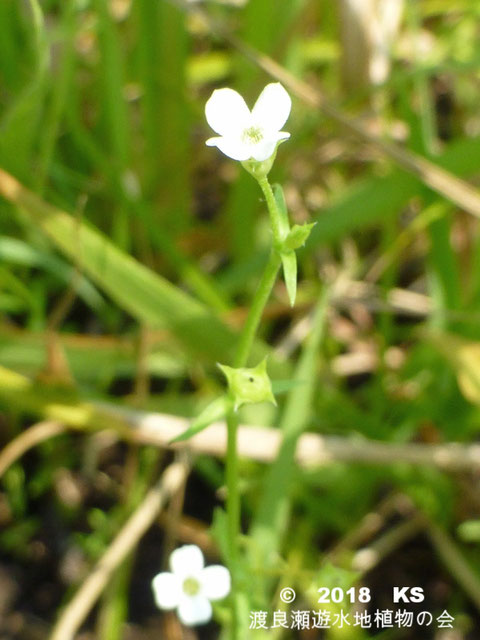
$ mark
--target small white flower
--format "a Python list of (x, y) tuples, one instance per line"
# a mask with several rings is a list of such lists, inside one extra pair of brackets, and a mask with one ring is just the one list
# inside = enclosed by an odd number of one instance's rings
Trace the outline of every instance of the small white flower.
[(171, 555), (169, 561), (171, 572), (163, 572), (156, 575), (152, 582), (152, 587), (155, 601), (158, 607), (165, 610), (177, 609), (177, 614), (181, 622), (188, 626), (192, 626), (208, 622), (212, 615), (212, 608), (210, 602), (224, 598), (230, 592), (231, 584), (230, 574), (227, 568), (220, 565), (214, 565), (204, 568), (204, 559), (201, 551), (196, 545), (186, 545), (175, 550)]
[(280, 83), (271, 83), (264, 88), (251, 112), (241, 95), (232, 89), (226, 88), (215, 90), (206, 104), (205, 110), (208, 123), (212, 129), (222, 137), (211, 138), (205, 142), (209, 146), (216, 146), (226, 155), (235, 160), (244, 161), (251, 159), (261, 162), (271, 157), (280, 141), (289, 138), (290, 134), (286, 132), (280, 131), (288, 118), (291, 108), (291, 100), (289, 95)]

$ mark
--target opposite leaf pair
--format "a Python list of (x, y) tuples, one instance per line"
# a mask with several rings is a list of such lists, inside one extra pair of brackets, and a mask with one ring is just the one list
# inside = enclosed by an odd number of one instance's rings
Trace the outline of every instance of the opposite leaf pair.
[(224, 419), (230, 410), (237, 411), (240, 405), (267, 402), (276, 403), (272, 388), (272, 384), (267, 372), (266, 358), (253, 368), (235, 368), (219, 364), (218, 365), (227, 378), (228, 388), (228, 394), (220, 397), (211, 402), (192, 423), (188, 429), (171, 441), (173, 443), (187, 440), (217, 421)]

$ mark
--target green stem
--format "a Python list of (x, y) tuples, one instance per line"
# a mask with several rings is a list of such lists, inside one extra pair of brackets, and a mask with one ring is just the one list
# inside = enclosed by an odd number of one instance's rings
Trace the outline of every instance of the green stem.
[(245, 367), (248, 361), (251, 349), (261, 318), (264, 309), (274, 285), (280, 267), (281, 261), (280, 255), (274, 250), (272, 250), (253, 300), (251, 306), (247, 319), (242, 331), (237, 349), (234, 364), (236, 368)]
[(238, 419), (234, 411), (231, 409), (227, 415), (227, 446), (226, 469), (227, 499), (227, 516), (230, 570), (232, 581), (232, 594), (233, 600), (232, 615), (231, 636), (232, 640), (236, 640), (239, 636), (238, 632), (241, 621), (239, 618), (238, 586), (238, 570), (239, 566), (238, 547), (238, 538), (240, 531), (240, 518), (241, 514), (240, 495), (238, 485), (238, 467), (237, 444)]
[[(239, 492), (237, 442), (238, 420), (237, 415), (232, 409), (227, 416), (227, 445), (226, 468), (227, 500), (227, 515), (230, 564), (232, 580), (233, 607), (232, 614), (231, 640), (245, 640), (242, 636), (242, 627), (245, 623), (242, 590), (238, 584), (239, 572), (239, 563), (238, 540), (241, 530), (241, 505)], [(273, 248), (252, 302), (249, 313), (241, 334), (234, 361), (234, 366), (239, 369), (247, 364), (255, 337), (263, 312), (276, 280), (281, 263), (280, 254)], [(273, 193), (267, 178), (257, 179), (266, 198), (271, 221), (275, 244), (280, 240), (279, 214)]]
[(258, 178), (258, 182), (262, 190), (266, 200), (270, 216), (270, 220), (272, 228), (275, 244), (278, 245), (282, 242), (281, 223), (281, 216), (270, 184), (267, 177), (265, 176), (261, 178)]

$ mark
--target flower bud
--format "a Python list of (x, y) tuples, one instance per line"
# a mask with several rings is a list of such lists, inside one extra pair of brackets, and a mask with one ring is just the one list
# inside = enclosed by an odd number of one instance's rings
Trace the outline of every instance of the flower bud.
[(234, 368), (224, 365), (218, 364), (227, 379), (230, 394), (234, 402), (234, 409), (237, 410), (242, 404), (251, 403), (270, 402), (277, 405), (272, 390), (271, 380), (268, 375), (266, 367), (266, 358), (253, 368)]

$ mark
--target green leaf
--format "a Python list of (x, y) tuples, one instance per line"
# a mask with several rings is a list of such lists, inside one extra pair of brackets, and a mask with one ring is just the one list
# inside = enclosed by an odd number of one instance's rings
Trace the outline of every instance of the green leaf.
[[(134, 318), (152, 328), (162, 328), (170, 331), (189, 352), (205, 358), (210, 362), (233, 357), (236, 341), (235, 334), (207, 307), (115, 246), (108, 238), (87, 223), (81, 223), (63, 211), (47, 203), (17, 182), (12, 176), (0, 170), (0, 192), (17, 206), (26, 217), (46, 233), (58, 248), (78, 265), (79, 270), (92, 278), (124, 310), (130, 313)], [(257, 357), (265, 356), (265, 349), (261, 349)]]
[(170, 441), (169, 444), (171, 444), (187, 440), (203, 430), (213, 423), (224, 418), (231, 407), (231, 400), (226, 396), (221, 396), (210, 403), (192, 423), (190, 427), (181, 434)]
[(480, 342), (475, 342), (467, 340), (457, 335), (445, 332), (431, 333), (425, 332), (424, 334), (429, 340), (447, 360), (450, 364), (456, 375), (459, 388), (466, 400), (476, 405), (480, 405)]
[(40, 248), (31, 246), (22, 240), (16, 238), (4, 236), (0, 236), (0, 260), (6, 262), (18, 265), (25, 265), (30, 267), (39, 268), (44, 270), (65, 284), (75, 289), (77, 293), (88, 305), (97, 310), (105, 305), (105, 301), (99, 292), (86, 278), (79, 276), (78, 278), (74, 277), (75, 271), (72, 266), (56, 256), (46, 252)]
[(295, 250), (299, 248), (304, 245), (310, 234), (312, 229), (316, 225), (315, 221), (314, 223), (299, 225), (295, 224), (288, 234), (285, 240), (283, 245), (285, 250)]
[(287, 288), (290, 304), (293, 307), (295, 303), (297, 284), (297, 258), (294, 251), (289, 251), (291, 252), (281, 254), (281, 256), (283, 267), (285, 283)]
[[(59, 338), (61, 347), (64, 352), (74, 379), (81, 384), (86, 383), (105, 388), (117, 377), (134, 376), (137, 364), (136, 338), (103, 339), (95, 336), (81, 336), (63, 332)], [(45, 366), (45, 333), (24, 331), (3, 328), (0, 334), (0, 361), (4, 367), (9, 367), (22, 374), (34, 376)], [(170, 378), (185, 376), (188, 365), (187, 359), (174, 347), (166, 345), (164, 341), (151, 343), (151, 350), (144, 364), (151, 375)], [(96, 358), (91, 358), (94, 351)]]
[(480, 520), (470, 520), (462, 522), (458, 527), (458, 536), (465, 542), (480, 542)]
[(31, 32), (31, 42), (34, 49), (34, 62), (30, 78), (11, 104), (4, 111), (0, 120), (0, 155), (2, 163), (26, 178), (31, 174), (30, 163), (33, 145), (40, 129), (41, 116), (45, 98), (48, 79), (48, 73), (49, 51), (42, 9), (38, 0), (29, 0), (29, 5)]
[[(397, 215), (411, 198), (420, 195), (425, 196), (429, 191), (422, 182), (414, 176), (399, 170), (395, 170), (385, 176), (362, 179), (356, 182), (350, 187), (341, 191), (341, 194), (322, 209), (317, 218), (318, 223), (314, 229), (306, 253), (313, 251), (318, 244), (334, 242), (348, 234), (362, 229), (371, 227), (380, 222)], [(443, 153), (436, 158), (436, 164), (460, 176), (467, 176), (476, 172), (480, 161), (480, 148), (476, 139), (462, 138), (448, 145)]]

